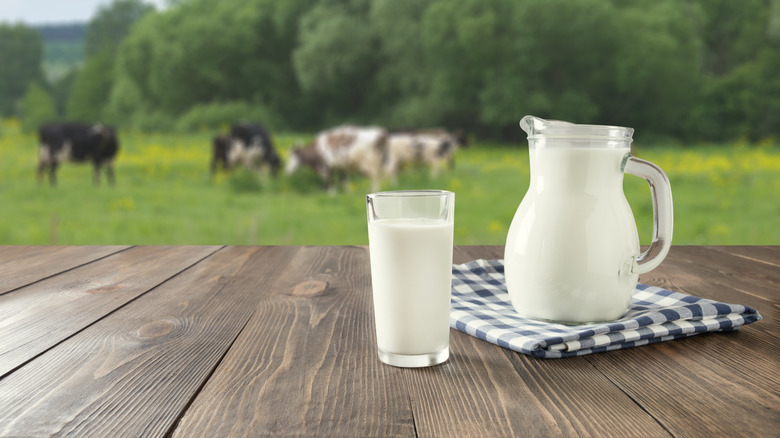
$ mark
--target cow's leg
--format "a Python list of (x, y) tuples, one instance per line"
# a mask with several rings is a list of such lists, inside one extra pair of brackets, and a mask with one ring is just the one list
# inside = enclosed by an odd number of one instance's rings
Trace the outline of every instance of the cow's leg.
[(332, 170), (328, 169), (320, 169), (319, 172), (325, 184), (326, 190), (331, 194), (336, 194), (335, 182), (334, 180), (336, 179)]
[(109, 185), (111, 186), (115, 186), (115, 181), (114, 164), (111, 160), (105, 164), (105, 166), (106, 178)]
[(43, 182), (45, 173), (47, 169), (51, 165), (52, 161), (50, 149), (46, 143), (42, 143), (39, 149), (39, 157), (36, 176), (39, 184)]
[(349, 188), (349, 180), (348, 175), (346, 171), (341, 171), (337, 174), (339, 175), (339, 180), (338, 184), (341, 186), (343, 191), (347, 192)]
[(430, 170), (430, 175), (432, 179), (434, 179), (438, 178), (440, 170), (441, 164), (441, 160), (437, 159), (436, 159), (431, 163)]
[(101, 163), (97, 161), (94, 162), (93, 171), (93, 185), (97, 187), (98, 186), (100, 185), (100, 179)]
[(43, 162), (39, 162), (37, 168), (37, 172), (36, 177), (39, 184), (43, 182), (44, 178), (44, 174), (48, 166), (48, 164)]
[(52, 161), (49, 165), (49, 181), (51, 186), (53, 187), (57, 185), (57, 179), (56, 174), (57, 168), (59, 164), (57, 161)]

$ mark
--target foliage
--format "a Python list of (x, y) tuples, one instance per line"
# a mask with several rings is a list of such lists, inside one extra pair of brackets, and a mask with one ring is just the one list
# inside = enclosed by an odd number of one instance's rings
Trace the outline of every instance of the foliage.
[[(241, 101), (262, 105), (283, 113), (300, 109), (303, 103), (294, 99), (299, 95), (289, 59), (296, 29), (289, 21), (297, 15), (296, 2), (277, 2), (266, 0), (241, 1), (229, 0), (217, 3), (206, 0), (192, 0), (161, 14), (150, 14), (139, 22), (122, 45), (119, 55), (116, 82), (124, 91), (111, 94), (111, 107), (153, 108), (179, 118), (196, 105), (223, 102)], [(131, 101), (138, 98), (138, 104)]]
[(0, 117), (7, 117), (17, 114), (17, 103), (25, 93), (30, 82), (38, 81), (43, 83), (43, 76), (40, 64), (42, 53), (42, 41), (39, 33), (21, 24), (8, 25), (0, 22)]
[(115, 51), (128, 33), (134, 23), (146, 14), (154, 10), (154, 7), (140, 0), (114, 0), (109, 4), (100, 6), (88, 25), (85, 42), (85, 52), (88, 57), (98, 55), (108, 51)]
[(53, 120), (57, 118), (57, 114), (55, 102), (52, 96), (37, 82), (31, 82), (28, 87), (26, 93), (21, 102), (21, 112), (24, 116), (22, 127), (25, 131), (34, 132), (42, 124)]
[(100, 7), (88, 26), (85, 41), (85, 50), (87, 57), (83, 65), (78, 71), (72, 83), (65, 110), (67, 118), (85, 121), (118, 121), (122, 119), (119, 114), (112, 120), (108, 103), (114, 86), (116, 55), (119, 46), (136, 21), (155, 8), (139, 0), (114, 0), (109, 4)]
[(365, 101), (371, 89), (373, 72), (377, 67), (375, 53), (376, 43), (372, 27), (365, 17), (369, 2), (365, 1), (320, 3), (308, 11), (301, 18), (300, 31), (300, 41), (292, 55), (296, 74), (303, 90), (312, 94), (321, 102), (333, 102), (326, 108), (327, 114), (325, 119), (340, 119), (351, 116), (357, 117), (366, 110)]
[(98, 55), (88, 58), (75, 77), (66, 105), (66, 115), (68, 119), (94, 122), (103, 120), (103, 106), (109, 97), (112, 85), (111, 78), (114, 62), (114, 56), (107, 50)]
[(216, 131), (225, 128), (234, 122), (241, 121), (263, 120), (268, 129), (280, 128), (279, 117), (274, 114), (259, 104), (253, 105), (245, 102), (237, 101), (236, 102), (216, 103), (192, 106), (192, 108), (179, 118), (176, 124), (176, 130), (181, 131), (205, 130)]
[[(517, 121), (525, 114), (589, 123), (627, 125), (657, 142), (670, 137), (684, 143), (719, 142), (743, 138), (754, 141), (778, 136), (780, 126), (777, 117), (780, 95), (780, 2), (769, 0), (655, 0), (359, 0), (198, 0), (176, 1), (163, 11), (153, 11), (139, 0), (117, 0), (100, 10), (89, 26), (86, 61), (72, 87), (74, 105), (109, 121), (136, 128), (166, 130), (214, 124), (243, 104), (248, 110), (246, 117), (285, 128), (312, 132), (340, 123), (378, 124), (392, 128), (459, 127), (481, 138), (518, 139)], [(105, 49), (114, 55), (112, 68), (96, 68)]]

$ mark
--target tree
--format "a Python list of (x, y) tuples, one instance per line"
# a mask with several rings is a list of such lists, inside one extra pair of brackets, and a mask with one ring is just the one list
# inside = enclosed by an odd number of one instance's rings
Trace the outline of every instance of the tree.
[(16, 104), (25, 93), (30, 81), (43, 82), (43, 74), (41, 69), (42, 51), (42, 40), (39, 33), (21, 24), (10, 24), (0, 23), (0, 116), (12, 116), (17, 112)]
[(479, 95), (480, 120), (482, 125), (493, 127), (496, 133), (517, 133), (517, 122), (525, 113), (582, 123), (616, 124), (635, 127), (640, 132), (677, 133), (695, 100), (698, 63), (696, 39), (683, 11), (671, 1), (641, 2), (635, 6), (621, 1), (619, 7), (606, 0), (583, 0), (576, 2), (561, 0), (540, 1), (532, 0), (518, 5), (499, 15), (492, 36), (483, 39), (496, 42), (495, 51), (485, 50), (493, 60), (483, 61), (485, 76)]
[(296, 75), (304, 91), (314, 94), (322, 105), (323, 111), (331, 121), (338, 121), (351, 117), (358, 117), (366, 112), (365, 104), (377, 67), (376, 56), (377, 42), (370, 24), (367, 19), (368, 3), (360, 1), (353, 2), (335, 2), (318, 4), (301, 17), (300, 40), (292, 55)]
[(101, 6), (88, 25), (85, 42), (87, 56), (83, 65), (76, 74), (67, 100), (65, 112), (69, 118), (87, 121), (101, 121), (105, 119), (113, 85), (116, 51), (136, 21), (154, 10), (154, 7), (139, 0), (115, 0), (108, 5)]
[(95, 56), (107, 50), (114, 52), (129, 32), (133, 24), (146, 14), (155, 10), (155, 7), (140, 0), (115, 0), (107, 5), (101, 5), (89, 23), (85, 40), (85, 52), (87, 57)]
[(205, 0), (192, 0), (159, 14), (153, 14), (140, 20), (119, 50), (116, 81), (111, 93), (111, 112), (161, 112), (178, 118), (195, 107), (213, 103), (217, 105), (241, 101), (283, 113), (288, 120), (309, 120), (311, 114), (317, 114), (301, 96), (290, 59), (297, 35), (297, 18), (308, 0), (293, 0), (282, 2), (270, 0), (227, 0), (220, 2)]
[(57, 115), (56, 107), (53, 97), (36, 81), (29, 84), (20, 105), (22, 120), (22, 128), (26, 131), (33, 131), (38, 128), (42, 123), (56, 119)]
[(88, 58), (76, 76), (68, 97), (65, 113), (69, 119), (80, 120), (87, 122), (98, 122), (104, 119), (103, 112), (109, 98), (112, 84), (112, 77), (114, 65), (114, 56), (107, 50), (98, 55)]
[(698, 29), (704, 43), (702, 47), (703, 64), (701, 73), (702, 93), (691, 116), (690, 127), (693, 137), (717, 142), (740, 138), (755, 140), (780, 135), (780, 124), (776, 116), (780, 111), (780, 77), (777, 73), (780, 68), (780, 1), (748, 0), (738, 3), (719, 0), (701, 1), (697, 2), (699, 16)]
[(394, 128), (437, 126), (465, 129), (480, 136), (518, 140), (517, 121), (525, 114), (589, 123), (631, 125), (646, 139), (654, 134), (689, 139), (699, 135), (721, 140), (736, 135), (772, 135), (778, 129), (770, 114), (776, 114), (780, 85), (778, 43), (767, 35), (780, 32), (780, 2), (712, 0), (576, 0), (246, 0), (186, 0), (162, 12), (144, 16), (134, 25), (118, 50), (109, 96), (109, 113), (113, 119), (163, 128), (177, 118), (181, 127), (214, 122), (249, 107), (289, 129), (316, 130), (338, 122), (375, 123)]
[(423, 96), (427, 95), (431, 85), (431, 66), (421, 41), (423, 29), (421, 18), (433, 0), (374, 0), (369, 15), (370, 24), (378, 41), (376, 74), (371, 92), (367, 98), (369, 107), (374, 109), (373, 114), (389, 126), (397, 128), (408, 128), (437, 125), (439, 113), (426, 107)]

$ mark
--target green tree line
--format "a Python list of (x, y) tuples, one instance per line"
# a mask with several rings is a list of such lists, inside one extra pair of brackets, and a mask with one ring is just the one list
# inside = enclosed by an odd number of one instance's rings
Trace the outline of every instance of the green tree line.
[[(780, 1), (772, 0), (418, 0), (183, 0), (160, 12), (138, 0), (117, 0), (99, 10), (88, 26), (84, 62), (70, 86), (62, 117), (104, 121), (147, 130), (212, 128), (236, 119), (259, 120), (273, 129), (313, 131), (339, 123), (374, 123), (393, 128), (440, 126), (460, 128), (484, 138), (518, 138), (517, 121), (526, 114), (578, 122), (632, 126), (647, 137), (720, 142), (743, 137), (752, 141), (777, 136), (780, 128)], [(52, 87), (42, 83), (40, 72), (29, 66), (23, 92), (18, 92), (18, 80), (0, 88), (0, 111), (4, 116), (48, 113), (34, 107), (52, 102), (41, 95)], [(0, 66), (8, 62), (5, 34), (28, 32), (18, 26), (0, 25)], [(40, 42), (27, 37), (25, 59), (40, 57)]]

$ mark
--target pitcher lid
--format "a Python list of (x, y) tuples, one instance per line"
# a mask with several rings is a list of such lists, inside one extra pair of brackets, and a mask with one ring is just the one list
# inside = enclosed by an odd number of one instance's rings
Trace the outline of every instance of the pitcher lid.
[(584, 140), (631, 141), (634, 128), (616, 126), (602, 125), (578, 124), (557, 120), (546, 120), (531, 115), (527, 115), (520, 120), (520, 126), (528, 135), (528, 139), (546, 138), (577, 139), (579, 138)]

